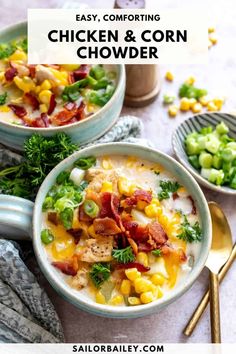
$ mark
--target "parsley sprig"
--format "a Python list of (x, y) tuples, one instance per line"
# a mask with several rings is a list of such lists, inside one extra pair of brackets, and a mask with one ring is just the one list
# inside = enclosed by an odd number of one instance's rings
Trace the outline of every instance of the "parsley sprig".
[(181, 233), (177, 235), (178, 238), (189, 243), (197, 242), (201, 242), (203, 234), (202, 235), (202, 230), (198, 221), (195, 222), (194, 225), (191, 225), (188, 220), (186, 216), (184, 216), (184, 220), (180, 227)]
[(152, 254), (157, 257), (159, 257), (163, 254), (162, 253), (160, 249), (156, 249), (152, 251)]
[(174, 193), (181, 187), (179, 183), (176, 181), (165, 180), (161, 180), (160, 182), (160, 186), (161, 190), (158, 194), (158, 198), (161, 202), (161, 200), (170, 198), (170, 194), (173, 193)]
[(105, 263), (94, 263), (89, 274), (91, 279), (96, 287), (99, 288), (105, 281), (109, 279), (110, 275), (110, 265)]
[(0, 105), (4, 105), (6, 102), (7, 96), (7, 92), (2, 93), (4, 94), (0, 94)]
[(121, 263), (129, 263), (134, 261), (135, 259), (135, 255), (133, 253), (131, 246), (129, 246), (123, 249), (114, 249), (112, 253), (113, 258), (118, 262)]

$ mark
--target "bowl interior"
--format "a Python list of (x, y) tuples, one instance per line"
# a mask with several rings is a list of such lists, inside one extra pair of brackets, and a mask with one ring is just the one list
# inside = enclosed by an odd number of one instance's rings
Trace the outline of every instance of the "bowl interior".
[(217, 186), (209, 182), (200, 175), (199, 171), (192, 166), (188, 160), (188, 157), (185, 151), (185, 147), (184, 142), (187, 135), (195, 131), (200, 131), (201, 128), (206, 127), (210, 125), (214, 127), (222, 121), (228, 126), (230, 130), (229, 134), (232, 138), (236, 139), (236, 127), (235, 120), (236, 122), (236, 117), (230, 114), (224, 113), (210, 113), (208, 114), (204, 114), (196, 115), (186, 120), (182, 123), (180, 125), (173, 134), (172, 141), (173, 148), (176, 155), (179, 160), (203, 186), (204, 186), (215, 191), (227, 194), (236, 195), (236, 190), (226, 186)]
[[(155, 310), (159, 309), (171, 302), (187, 290), (198, 276), (204, 266), (209, 250), (211, 242), (211, 222), (207, 203), (201, 190), (193, 178), (180, 164), (170, 157), (158, 151), (133, 144), (121, 143), (107, 144), (99, 145), (87, 148), (75, 153), (55, 167), (53, 171), (49, 174), (43, 183), (38, 193), (35, 205), (33, 222), (34, 224), (34, 233), (33, 240), (35, 252), (40, 266), (48, 280), (57, 291), (65, 298), (75, 305), (93, 313), (105, 316), (122, 318), (142, 316), (151, 313)], [(175, 289), (163, 298), (158, 301), (144, 306), (128, 307), (114, 307), (106, 305), (100, 305), (95, 303), (82, 293), (72, 289), (62, 280), (60, 274), (49, 264), (46, 253), (40, 239), (40, 233), (42, 221), (42, 203), (49, 189), (54, 183), (57, 175), (65, 169), (70, 167), (76, 159), (82, 156), (90, 156), (92, 155), (96, 156), (109, 155), (130, 155), (138, 157), (162, 164), (164, 168), (170, 171), (191, 193), (199, 212), (203, 230), (203, 239), (199, 257), (196, 261), (192, 270), (188, 277), (177, 285)]]

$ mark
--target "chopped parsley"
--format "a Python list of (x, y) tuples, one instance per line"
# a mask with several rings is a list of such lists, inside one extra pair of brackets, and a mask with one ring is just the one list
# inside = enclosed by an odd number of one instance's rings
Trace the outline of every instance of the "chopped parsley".
[(4, 105), (6, 102), (7, 96), (7, 92), (6, 92), (2, 94), (0, 94), (0, 105)]
[(110, 265), (105, 263), (94, 263), (89, 274), (91, 279), (96, 287), (99, 288), (105, 281), (109, 279), (110, 275)]
[(203, 234), (202, 235), (202, 230), (198, 221), (195, 222), (194, 225), (191, 225), (188, 220), (186, 216), (184, 216), (184, 222), (182, 223), (180, 228), (181, 232), (181, 233), (177, 235), (178, 238), (189, 243), (197, 242), (201, 242)]
[(117, 262), (122, 263), (126, 263), (133, 262), (135, 259), (135, 255), (133, 253), (131, 246), (126, 247), (128, 248), (121, 249), (117, 249), (113, 250), (112, 255), (117, 261)]
[(152, 254), (157, 257), (159, 257), (163, 254), (162, 253), (160, 249), (156, 249), (152, 251)]
[(171, 193), (175, 193), (181, 187), (179, 183), (177, 181), (163, 180), (161, 181), (160, 182), (160, 186), (161, 190), (158, 194), (158, 198), (160, 201), (164, 199), (168, 199), (169, 198)]

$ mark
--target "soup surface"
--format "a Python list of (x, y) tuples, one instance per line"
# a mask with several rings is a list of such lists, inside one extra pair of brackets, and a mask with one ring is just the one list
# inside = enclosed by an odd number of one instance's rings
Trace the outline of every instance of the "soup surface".
[(0, 44), (0, 120), (8, 123), (37, 128), (41, 128), (67, 125), (81, 120), (91, 115), (96, 112), (109, 101), (113, 94), (115, 89), (115, 73), (106, 69), (100, 65), (81, 65), (77, 64), (71, 65), (67, 64), (63, 65), (27, 65), (27, 41), (25, 37), (6, 44)]
[(198, 212), (190, 193), (167, 171), (161, 166), (154, 163), (128, 156), (97, 157), (81, 158), (75, 162), (72, 168), (59, 174), (55, 183), (46, 196), (43, 206), (43, 225), (41, 235), (41, 239), (50, 262), (63, 277), (70, 287), (87, 294), (90, 298), (98, 303), (117, 306), (131, 306), (145, 304), (158, 300), (175, 287), (182, 278), (188, 276), (199, 253), (202, 234)]

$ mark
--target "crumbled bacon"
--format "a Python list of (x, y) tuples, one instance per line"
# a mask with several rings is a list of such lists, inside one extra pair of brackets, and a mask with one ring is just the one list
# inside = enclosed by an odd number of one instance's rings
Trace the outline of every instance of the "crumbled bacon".
[(59, 126), (64, 126), (62, 125), (68, 124), (68, 123), (76, 114), (77, 109), (69, 110), (65, 108), (59, 112), (52, 117), (51, 118), (53, 123), (54, 123)]
[(52, 262), (52, 265), (56, 268), (58, 269), (63, 273), (67, 275), (75, 276), (77, 273), (78, 269), (76, 269), (73, 263), (74, 262), (61, 262), (57, 261), (59, 262)]
[(49, 221), (55, 225), (58, 225), (58, 216), (56, 212), (48, 212), (47, 219), (48, 217), (48, 221)]
[(36, 65), (30, 64), (32, 65), (28, 65), (29, 73), (30, 71), (30, 76), (31, 78), (35, 78), (36, 70)]
[(100, 215), (98, 215), (102, 218), (107, 217), (113, 217), (113, 213), (111, 207), (111, 193), (107, 192), (103, 192), (105, 193), (101, 193), (101, 204)]
[(107, 217), (103, 218), (98, 218), (94, 219), (93, 224), (95, 233), (102, 235), (106, 235), (110, 236), (115, 235), (121, 233), (121, 229), (118, 226), (114, 219)]
[(5, 79), (8, 81), (12, 81), (13, 79), (17, 74), (17, 69), (13, 67), (8, 68), (5, 72)]
[(179, 198), (179, 196), (177, 192), (174, 192), (172, 196), (173, 200), (175, 200)]
[(167, 242), (168, 238), (162, 226), (156, 221), (153, 222), (148, 224), (147, 227), (147, 231), (149, 238), (148, 244), (149, 243), (158, 247), (159, 247), (163, 245)]
[(48, 115), (52, 114), (56, 106), (56, 103), (55, 94), (52, 94), (50, 98), (49, 106), (48, 110), (47, 114), (48, 112)]
[(191, 196), (188, 196), (188, 198), (191, 202), (192, 206), (192, 211), (190, 212), (194, 215), (196, 215), (197, 211), (194, 200), (193, 199)]
[(135, 268), (139, 271), (142, 272), (146, 272), (150, 270), (150, 267), (147, 267), (140, 263), (136, 262), (129, 262), (131, 263), (122, 264), (118, 264), (117, 267), (119, 269), (124, 269)]
[(138, 201), (142, 201), (148, 203), (146, 204), (150, 204), (151, 200), (152, 200), (152, 196), (151, 192), (143, 190), (136, 190), (132, 196), (125, 199), (122, 204), (125, 207), (132, 207), (136, 205), (137, 205)]
[(67, 230), (68, 233), (73, 236), (75, 244), (79, 244), (78, 243), (80, 240), (83, 230), (81, 229), (71, 229)]
[(23, 97), (24, 102), (32, 107), (33, 110), (35, 110), (39, 108), (39, 102), (37, 98), (35, 96), (28, 92), (29, 93), (25, 93)]
[(87, 222), (92, 221), (92, 218), (85, 213), (83, 207), (84, 206), (80, 206), (78, 212), (78, 217), (79, 221)]
[[(48, 117), (46, 113), (41, 113), (40, 117), (35, 118), (30, 124), (31, 127), (44, 128), (49, 127), (49, 122)], [(29, 121), (27, 121), (25, 122), (29, 124)]]
[(128, 221), (124, 222), (123, 220), (123, 224), (128, 236), (135, 240), (135, 241), (139, 243), (142, 242), (146, 242), (148, 239), (148, 235), (146, 226), (139, 225), (137, 222), (132, 221)]
[(22, 118), (27, 115), (27, 112), (25, 108), (24, 107), (13, 104), (9, 104), (8, 106), (14, 113), (14, 114), (20, 118)]
[(85, 78), (88, 74), (89, 70), (87, 65), (81, 65), (79, 69), (75, 70), (73, 73), (74, 81), (78, 81)]
[(140, 252), (144, 252), (146, 253), (150, 252), (154, 249), (153, 246), (147, 243), (139, 243), (138, 245), (138, 249)]
[(64, 109), (65, 108), (70, 111), (73, 110), (75, 110), (76, 106), (76, 103), (74, 102), (68, 102), (64, 105)]

